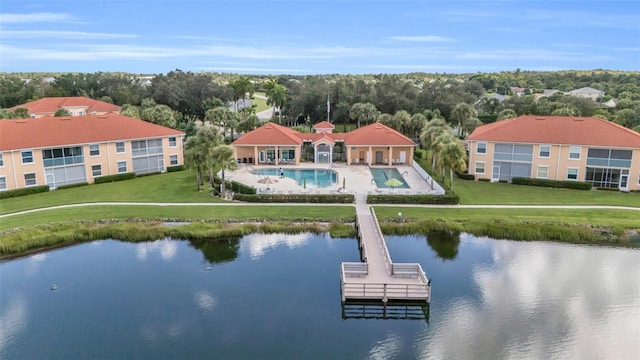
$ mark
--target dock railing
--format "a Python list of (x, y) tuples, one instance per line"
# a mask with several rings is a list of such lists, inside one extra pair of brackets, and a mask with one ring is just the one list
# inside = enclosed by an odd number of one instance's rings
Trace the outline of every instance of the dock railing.
[(385, 242), (376, 216), (372, 206), (370, 209), (373, 221), (375, 227), (376, 239), (379, 249), (383, 255), (384, 260), (387, 268), (390, 274), (394, 274), (393, 273), (392, 261), (387, 247)]

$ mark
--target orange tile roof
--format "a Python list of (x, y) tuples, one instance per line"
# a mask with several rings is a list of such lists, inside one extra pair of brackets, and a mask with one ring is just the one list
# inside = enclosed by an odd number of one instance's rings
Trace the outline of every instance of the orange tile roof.
[(233, 142), (232, 145), (300, 145), (302, 142), (302, 134), (292, 129), (270, 122), (242, 136)]
[(360, 128), (347, 133), (302, 133), (274, 123), (268, 123), (242, 136), (230, 145), (300, 145), (304, 141), (308, 141), (315, 142), (322, 138), (324, 138), (334, 141), (344, 141), (345, 145), (373, 145), (392, 146), (405, 145), (413, 146), (416, 144), (412, 140), (398, 132), (380, 123), (376, 123), (366, 126)]
[(334, 129), (335, 127), (335, 126), (327, 121), (323, 121), (318, 123), (313, 126), (314, 129)]
[(640, 133), (634, 131), (598, 117), (541, 116), (528, 115), (480, 126), (469, 136), (467, 140), (476, 140), (500, 142), (537, 143), (552, 144), (584, 145), (614, 147), (640, 148)]
[(122, 107), (102, 101), (95, 100), (87, 97), (47, 97), (10, 108), (13, 111), (18, 108), (27, 108), (30, 114), (54, 114), (59, 108), (72, 107), (86, 107), (87, 115), (94, 111), (99, 112), (119, 112)]
[(36, 148), (124, 140), (169, 136), (173, 135), (180, 136), (185, 134), (183, 132), (119, 114), (108, 114), (95, 116), (55, 117), (51, 116), (33, 119), (22, 119), (0, 120), (0, 151)]
[(385, 145), (389, 146), (400, 145), (406, 145), (415, 146), (414, 141), (399, 132), (388, 127), (380, 123), (375, 123), (368, 125), (352, 131), (345, 134), (345, 145)]

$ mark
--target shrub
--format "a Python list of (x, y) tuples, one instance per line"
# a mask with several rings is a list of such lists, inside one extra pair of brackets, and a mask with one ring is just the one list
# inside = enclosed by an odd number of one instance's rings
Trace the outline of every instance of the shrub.
[(354, 203), (354, 195), (350, 194), (316, 194), (312, 195), (308, 194), (260, 194), (256, 195), (236, 193), (234, 196), (234, 200), (250, 202), (254, 202), (271, 203), (275, 202), (290, 203)]
[(39, 193), (48, 192), (50, 189), (48, 185), (42, 185), (40, 186), (36, 186), (25, 188), (11, 190), (5, 191), (0, 192), (0, 199), (10, 198), (24, 196)]
[(185, 167), (184, 165), (174, 165), (176, 166), (171, 166), (167, 167), (167, 172), (173, 172), (182, 171), (186, 168)]
[(478, 181), (486, 182), (490, 182), (490, 179), (488, 178), (479, 178)]
[(475, 178), (475, 176), (466, 172), (462, 173), (459, 172), (455, 172), (456, 176), (460, 179), (465, 180), (474, 180)]
[(76, 183), (63, 185), (59, 186), (56, 188), (57, 190), (73, 188), (77, 187), (86, 186), (89, 184), (86, 182), (79, 182), (81, 183)]
[(414, 152), (414, 158), (417, 160), (426, 159), (426, 150), (424, 149), (416, 149)]
[(161, 174), (161, 172), (159, 171), (155, 172), (150, 172), (141, 174), (137, 174), (136, 177), (142, 177), (156, 175)]
[(456, 204), (459, 202), (459, 198), (456, 194), (434, 195), (376, 195), (367, 195), (367, 203), (372, 204)]
[(592, 186), (591, 183), (572, 181), (559, 181), (543, 179), (536, 179), (528, 178), (516, 177), (512, 179), (512, 183), (518, 185), (524, 185), (537, 186), (548, 187), (563, 188), (583, 190), (591, 190)]
[(128, 173), (125, 173), (113, 175), (104, 176), (98, 177), (94, 179), (94, 183), (97, 184), (113, 182), (126, 180), (135, 178), (136, 174), (132, 172)]
[(256, 194), (256, 188), (254, 187), (248, 186), (244, 184), (235, 181), (231, 181), (231, 188), (233, 192), (244, 194)]

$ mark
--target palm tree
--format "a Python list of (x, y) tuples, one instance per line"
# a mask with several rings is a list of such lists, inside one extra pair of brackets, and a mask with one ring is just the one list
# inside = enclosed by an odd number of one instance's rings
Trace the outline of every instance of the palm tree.
[(409, 132), (412, 138), (415, 138), (419, 136), (419, 134), (425, 126), (427, 124), (427, 120), (425, 116), (420, 113), (418, 113), (411, 116), (409, 128)]
[(185, 144), (185, 162), (188, 168), (192, 169), (196, 172), (197, 190), (199, 193), (201, 185), (203, 185), (203, 173), (206, 171), (208, 162), (208, 148), (202, 137), (193, 136), (188, 138)]
[(423, 148), (431, 151), (432, 161), (432, 169), (435, 170), (436, 160), (437, 155), (435, 153), (432, 148), (432, 144), (433, 144), (436, 138), (446, 131), (451, 131), (449, 126), (444, 118), (434, 118), (426, 124), (420, 136), (421, 143)]
[(288, 90), (285, 86), (279, 84), (275, 84), (272, 89), (267, 92), (267, 104), (273, 106), (273, 116), (275, 116), (275, 109), (278, 108), (279, 110), (278, 116), (279, 118), (279, 123), (281, 123), (282, 110), (286, 102)]
[(393, 117), (393, 128), (398, 131), (406, 135), (406, 131), (409, 126), (411, 119), (411, 114), (404, 110), (400, 110), (395, 113)]
[(359, 129), (361, 122), (365, 122), (367, 125), (371, 122), (375, 122), (381, 114), (374, 105), (370, 103), (356, 103), (351, 106), (349, 113), (349, 117), (353, 120), (357, 120), (357, 126)]
[(234, 155), (233, 148), (227, 145), (217, 145), (212, 149), (211, 154), (211, 158), (212, 168), (221, 171), (221, 176), (222, 182), (220, 188), (221, 196), (224, 196), (225, 190), (225, 170), (235, 169), (237, 165), (233, 155)]
[(250, 79), (246, 76), (242, 76), (237, 79), (230, 81), (229, 85), (233, 91), (234, 95), (235, 105), (235, 111), (238, 112), (238, 99), (246, 99), (246, 94), (249, 93), (249, 96), (252, 97), (254, 92), (254, 88), (252, 83)]
[(214, 125), (222, 127), (222, 138), (225, 139), (226, 135), (226, 131), (227, 127), (231, 125), (235, 126), (238, 124), (231, 124), (238, 113), (232, 113), (226, 106), (221, 106), (213, 109), (207, 110), (205, 114), (205, 121), (210, 121)]
[(454, 108), (451, 114), (453, 120), (457, 122), (458, 135), (461, 135), (462, 128), (462, 124), (470, 118), (474, 117), (475, 112), (472, 106), (468, 104), (464, 103), (458, 103)]
[(445, 133), (436, 139), (438, 150), (438, 158), (444, 175), (445, 169), (449, 169), (450, 177), (451, 190), (453, 190), (453, 175), (455, 171), (461, 172), (467, 169), (467, 154), (462, 144), (451, 133), (451, 137)]
[(275, 117), (275, 113), (276, 109), (275, 105), (273, 105), (274, 101), (273, 101), (275, 93), (275, 88), (279, 85), (276, 78), (273, 79), (270, 79), (266, 81), (263, 85), (263, 89), (265, 90), (265, 94), (267, 98), (267, 104), (272, 106), (272, 118)]

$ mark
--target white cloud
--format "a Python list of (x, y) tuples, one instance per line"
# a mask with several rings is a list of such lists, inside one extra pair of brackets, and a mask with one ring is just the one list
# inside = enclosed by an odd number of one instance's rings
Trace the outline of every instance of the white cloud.
[(405, 42), (450, 42), (455, 40), (446, 37), (431, 35), (426, 35), (424, 36), (391, 36), (386, 39)]
[[(64, 13), (53, 13), (42, 12), (38, 13), (19, 14), (11, 13), (0, 14), (0, 23), (27, 23), (50, 22), (69, 22), (74, 21), (74, 17), (72, 15)], [(4, 36), (4, 30), (3, 33)]]
[(306, 73), (312, 71), (308, 69), (282, 68), (275, 68), (253, 67), (243, 67), (223, 66), (219, 67), (211, 66), (209, 67), (198, 67), (194, 69), (205, 71), (209, 71), (222, 72), (226, 71), (231, 72), (249, 72), (257, 74), (264, 73), (278, 73), (282, 74), (301, 73)]
[(100, 33), (76, 31), (41, 30), (2, 30), (2, 37), (5, 39), (16, 38), (23, 39), (27, 38), (31, 39), (35, 38), (48, 39), (46, 38), (67, 39), (95, 39), (93, 40), (103, 39), (137, 38), (137, 35), (127, 34), (105, 33)]

